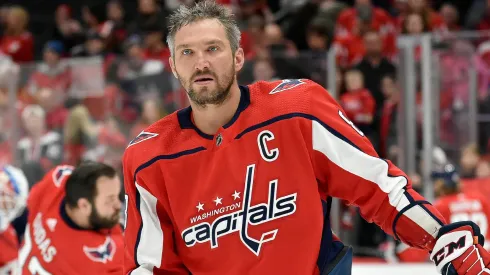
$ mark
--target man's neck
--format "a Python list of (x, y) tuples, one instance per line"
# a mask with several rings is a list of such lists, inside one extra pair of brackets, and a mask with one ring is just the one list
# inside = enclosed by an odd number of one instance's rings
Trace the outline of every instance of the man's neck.
[(210, 135), (214, 135), (219, 129), (221, 127), (231, 120), (238, 108), (240, 101), (241, 93), (238, 85), (234, 84), (230, 89), (229, 97), (220, 105), (207, 105), (203, 107), (195, 104), (191, 102), (193, 120), (197, 128), (203, 132)]
[(87, 217), (85, 217), (79, 213), (79, 210), (70, 208), (67, 204), (64, 205), (67, 216), (71, 219), (71, 221), (81, 228), (90, 228), (90, 225)]

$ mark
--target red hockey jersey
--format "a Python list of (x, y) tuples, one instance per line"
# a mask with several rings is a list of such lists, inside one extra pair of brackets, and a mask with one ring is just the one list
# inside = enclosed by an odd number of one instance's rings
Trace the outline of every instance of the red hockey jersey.
[(1, 251), (0, 256), (0, 274), (15, 274), (13, 272), (17, 266), (17, 260), (19, 249), (19, 245), (17, 235), (13, 227), (9, 226), (6, 230), (0, 233), (0, 247)]
[(481, 233), (485, 238), (485, 246), (486, 250), (490, 251), (490, 234), (488, 230), (488, 223), (490, 220), (490, 205), (487, 198), (478, 194), (472, 193), (459, 193), (461, 194), (450, 195), (441, 197), (436, 201), (434, 205), (447, 221), (452, 223), (462, 221), (473, 221), (480, 227)]
[(380, 225), (387, 232), (414, 246), (430, 249), (434, 244), (436, 235), (443, 221), (439, 213), (417, 193), (413, 191), (407, 176), (390, 162), (379, 158), (367, 138), (346, 117), (340, 107), (324, 88), (310, 80), (296, 79), (271, 82), (260, 82), (241, 88), (241, 99), (235, 116), (213, 136), (202, 133), (192, 123), (190, 107), (167, 116), (149, 127), (131, 142), (126, 150), (123, 161), (127, 208), (124, 269), (126, 274), (251, 274), (319, 274), (337, 254), (339, 242), (335, 241), (329, 223), (329, 197), (338, 197), (360, 207), (363, 217)]
[(117, 225), (110, 230), (97, 231), (84, 229), (77, 226), (67, 215), (64, 206), (64, 189), (66, 181), (74, 167), (66, 166), (58, 166), (45, 175), (43, 180), (35, 185), (30, 192), (27, 205), (28, 213), (28, 223), (22, 247), (19, 256), (19, 263), (22, 267), (22, 274), (116, 274), (121, 274), (122, 270), (123, 248), (123, 239), (121, 226)]

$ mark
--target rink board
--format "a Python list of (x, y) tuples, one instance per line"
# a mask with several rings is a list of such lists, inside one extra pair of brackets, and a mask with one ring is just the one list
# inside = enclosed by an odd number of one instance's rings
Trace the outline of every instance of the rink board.
[(352, 275), (412, 275), (416, 274), (423, 275), (437, 275), (439, 274), (436, 269), (434, 264), (429, 263), (425, 264), (396, 264), (374, 263), (355, 263), (353, 267)]

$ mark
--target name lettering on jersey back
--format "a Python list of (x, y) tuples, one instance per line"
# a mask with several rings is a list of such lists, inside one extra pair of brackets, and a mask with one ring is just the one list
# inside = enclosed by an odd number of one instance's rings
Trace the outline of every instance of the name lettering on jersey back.
[(33, 233), (35, 242), (37, 247), (40, 251), (42, 255), (44, 261), (48, 263), (52, 261), (57, 252), (56, 248), (51, 245), (51, 239), (47, 237), (47, 232), (43, 226), (42, 213), (38, 213), (35, 218), (33, 224)]
[(463, 201), (459, 202), (458, 201), (449, 203), (449, 207), (451, 212), (474, 211), (481, 211), (482, 209), (481, 203), (479, 201), (475, 200), (468, 201), (467, 199), (467, 201)]

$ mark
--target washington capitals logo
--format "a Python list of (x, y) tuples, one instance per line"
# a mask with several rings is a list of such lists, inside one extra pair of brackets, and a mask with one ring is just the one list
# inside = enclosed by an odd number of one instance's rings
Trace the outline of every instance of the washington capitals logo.
[(52, 173), (52, 177), (54, 184), (58, 187), (60, 187), (64, 177), (71, 175), (74, 169), (74, 167), (72, 166), (66, 165), (63, 165), (56, 167), (55, 171)]
[(116, 250), (116, 246), (114, 241), (109, 237), (107, 237), (104, 243), (101, 245), (97, 247), (93, 248), (85, 246), (84, 245), (83, 249), (88, 258), (92, 260), (93, 261), (98, 262), (107, 263), (107, 261), (112, 261), (114, 255)]
[(292, 89), (298, 86), (306, 83), (300, 79), (284, 79), (286, 80), (282, 80), (282, 82), (271, 91), (270, 90), (270, 94), (273, 94), (278, 93), (283, 91)]
[(147, 132), (143, 131), (129, 143), (128, 147), (136, 144), (154, 137), (158, 136), (158, 134), (154, 133)]
[(269, 193), (267, 203), (261, 203), (251, 206), (254, 177), (255, 165), (249, 165), (247, 168), (242, 208), (237, 211), (224, 215), (218, 218), (211, 223), (203, 222), (183, 230), (181, 235), (187, 247), (191, 247), (198, 243), (204, 243), (209, 242), (212, 249), (218, 248), (218, 238), (238, 231), (241, 242), (253, 253), (257, 256), (260, 254), (262, 245), (275, 239), (279, 229), (274, 229), (264, 233), (257, 239), (249, 235), (248, 230), (250, 226), (254, 226), (265, 223), (291, 215), (296, 212), (296, 201), (297, 193), (290, 194), (282, 197), (277, 197), (278, 179), (269, 182)]

